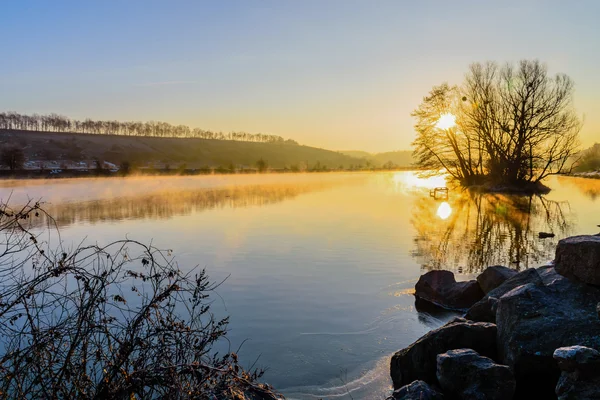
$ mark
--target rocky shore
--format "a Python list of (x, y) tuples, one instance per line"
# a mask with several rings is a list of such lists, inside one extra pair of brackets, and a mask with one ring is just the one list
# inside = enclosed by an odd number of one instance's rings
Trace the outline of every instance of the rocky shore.
[(464, 316), (453, 320), (439, 328), (431, 331), (406, 348), (395, 353), (391, 359), (390, 372), (395, 391), (390, 399), (402, 400), (467, 399), (483, 400), (534, 399), (600, 399), (600, 235), (592, 236), (587, 235), (565, 238), (558, 243), (553, 264), (518, 272), (502, 266), (490, 266), (473, 281), (456, 282), (451, 271), (431, 271), (421, 276), (415, 287), (417, 301), (425, 301), (439, 307), (464, 312)]

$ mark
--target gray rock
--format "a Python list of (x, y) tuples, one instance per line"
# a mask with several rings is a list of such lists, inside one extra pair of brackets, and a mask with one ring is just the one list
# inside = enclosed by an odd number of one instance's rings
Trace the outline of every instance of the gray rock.
[(417, 380), (394, 391), (392, 396), (387, 399), (400, 400), (444, 400), (444, 397), (441, 393), (434, 389), (425, 382), (420, 380)]
[(518, 274), (516, 270), (503, 266), (492, 266), (487, 268), (477, 277), (477, 281), (484, 293), (486, 294), (499, 286), (508, 279)]
[(456, 349), (437, 355), (437, 378), (443, 391), (454, 398), (478, 400), (512, 400), (516, 390), (516, 382), (509, 367), (497, 364), (489, 358), (481, 356), (471, 349)]
[(562, 347), (555, 350), (552, 357), (557, 361), (558, 366), (562, 371), (569, 372), (573, 372), (578, 369), (582, 372), (588, 372), (596, 373), (595, 369), (600, 365), (600, 352), (588, 347), (576, 345), (577, 346)]
[(436, 371), (437, 363), (436, 359), (437, 355), (453, 349), (466, 348), (472, 348), (480, 354), (492, 358), (496, 357), (496, 325), (489, 323), (477, 323), (460, 318), (456, 318), (443, 326), (429, 332), (408, 347), (399, 351), (392, 356), (390, 366), (390, 373), (395, 389), (399, 388), (416, 380), (422, 380), (430, 384), (437, 384)]
[(547, 286), (552, 284), (555, 282), (567, 279), (563, 276), (557, 273), (553, 265), (548, 265), (537, 268), (536, 270), (538, 274), (541, 279), (543, 284)]
[(456, 282), (453, 272), (442, 270), (435, 270), (422, 275), (415, 286), (415, 295), (438, 306), (450, 309), (467, 309), (481, 299), (484, 295), (477, 281)]
[(554, 358), (562, 372), (556, 388), (556, 394), (559, 400), (576, 399), (586, 400), (590, 399), (600, 399), (600, 352), (588, 347), (580, 346), (571, 346), (557, 349), (554, 353)]
[(488, 293), (478, 302), (473, 305), (466, 313), (465, 318), (470, 320), (482, 322), (496, 322), (496, 310), (498, 299), (510, 291), (517, 287), (530, 283), (541, 285), (543, 284), (542, 279), (539, 274), (535, 269), (531, 268), (516, 274), (502, 283), (502, 284)]
[(544, 281), (548, 284), (530, 283), (518, 287), (500, 297), (497, 304), (496, 319), (498, 334), (498, 360), (511, 368), (517, 381), (517, 394), (524, 396), (553, 396), (560, 372), (557, 364), (553, 358), (554, 350), (561, 347), (580, 345), (596, 348), (600, 347), (600, 321), (597, 317), (596, 306), (600, 299), (600, 289), (579, 282), (575, 282), (558, 275), (552, 268), (543, 270)]
[(558, 273), (569, 278), (575, 278), (586, 283), (596, 285), (600, 285), (600, 236), (588, 235), (582, 235), (567, 238), (560, 240), (556, 249), (555, 264), (555, 268)]

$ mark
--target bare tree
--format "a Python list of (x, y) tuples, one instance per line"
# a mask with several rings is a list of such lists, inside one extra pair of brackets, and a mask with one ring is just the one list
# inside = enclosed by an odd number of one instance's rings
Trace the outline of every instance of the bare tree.
[(31, 232), (28, 227), (35, 219), (44, 218), (52, 224), (52, 219), (36, 204), (13, 210), (5, 206), (0, 207), (0, 374), (0, 393), (9, 398), (48, 398), (113, 399), (147, 398), (252, 399), (275, 399), (276, 395), (269, 386), (257, 383), (261, 370), (249, 371), (241, 367), (236, 353), (231, 351), (219, 356), (214, 348), (226, 335), (228, 319), (218, 319), (211, 315), (209, 294), (217, 287), (209, 282), (204, 270), (181, 271), (168, 252), (130, 240), (117, 241), (104, 246), (94, 245), (78, 248), (73, 251), (51, 247), (53, 230)]
[(193, 129), (184, 125), (172, 125), (168, 123), (151, 121), (147, 122), (121, 122), (113, 120), (105, 121), (94, 121), (89, 118), (83, 121), (73, 120), (57, 114), (41, 115), (36, 114), (30, 115), (19, 114), (15, 112), (0, 112), (0, 129), (11, 130), (38, 130), (50, 132), (63, 132), (93, 134), (104, 134), (138, 136), (187, 138), (196, 138), (220, 140), (250, 141), (257, 142), (298, 144), (293, 141), (287, 141), (276, 135), (266, 135), (261, 133), (253, 134), (242, 132), (231, 132), (227, 134), (220, 132), (213, 132), (197, 128)]
[(25, 155), (22, 148), (15, 146), (7, 146), (2, 149), (0, 156), (0, 163), (6, 166), (12, 171), (19, 169), (22, 169), (25, 162)]
[[(548, 75), (547, 68), (538, 61), (523, 60), (516, 67), (508, 63), (500, 69), (494, 62), (472, 64), (461, 87), (455, 88), (444, 85), (436, 87), (412, 115), (417, 118), (417, 138), (414, 143), (418, 165), (427, 168), (443, 168), (454, 177), (467, 184), (486, 179), (495, 183), (514, 185), (537, 183), (549, 175), (569, 171), (578, 146), (578, 134), (582, 124), (573, 107), (573, 81), (563, 73), (552, 77)], [(436, 128), (436, 121), (445, 113), (456, 115), (456, 126), (450, 129), (442, 130)]]
[(256, 164), (258, 171), (262, 173), (267, 171), (268, 167), (268, 162), (266, 161), (262, 158), (260, 158), (256, 163)]
[(471, 139), (458, 130), (456, 126), (450, 126), (443, 129), (438, 127), (437, 123), (442, 115), (456, 114), (458, 107), (458, 88), (444, 84), (434, 87), (415, 111), (411, 115), (417, 119), (415, 127), (418, 136), (413, 143), (416, 164), (425, 169), (430, 170), (435, 173), (442, 169), (454, 178), (466, 184), (474, 183), (478, 175), (478, 167), (473, 161), (473, 144)]

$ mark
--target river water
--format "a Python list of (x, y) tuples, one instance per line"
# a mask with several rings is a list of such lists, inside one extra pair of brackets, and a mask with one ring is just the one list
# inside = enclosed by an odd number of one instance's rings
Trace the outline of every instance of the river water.
[[(125, 178), (0, 182), (0, 199), (15, 204), (41, 199), (60, 228), (62, 241), (70, 247), (83, 243), (105, 243), (127, 237), (172, 250), (181, 268), (205, 267), (213, 281), (227, 280), (218, 288), (219, 296), (213, 306), (216, 313), (231, 315), (229, 339), (233, 348), (243, 344), (239, 353), (245, 364), (269, 367), (264, 379), (292, 399), (336, 398), (379, 399), (390, 393), (389, 356), (454, 315), (415, 309), (413, 287), (420, 274), (432, 269), (452, 269), (459, 279), (469, 279), (486, 266), (500, 264), (519, 269), (538, 266), (552, 259), (557, 240), (570, 235), (598, 233), (600, 221), (600, 180), (554, 176), (546, 182), (553, 190), (544, 197), (521, 197), (501, 195), (478, 195), (451, 188), (447, 199), (430, 197), (430, 189), (446, 185), (443, 178), (422, 178), (412, 172), (371, 173), (275, 174), (189, 177)], [(555, 238), (538, 239), (539, 231), (555, 233)]]

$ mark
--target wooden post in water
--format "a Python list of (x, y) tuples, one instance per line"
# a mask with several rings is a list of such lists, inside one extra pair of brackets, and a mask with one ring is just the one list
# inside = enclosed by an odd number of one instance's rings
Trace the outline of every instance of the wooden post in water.
[(448, 197), (449, 191), (447, 187), (437, 187), (431, 190), (430, 191), (430, 196), (437, 200), (438, 199), (448, 199)]

